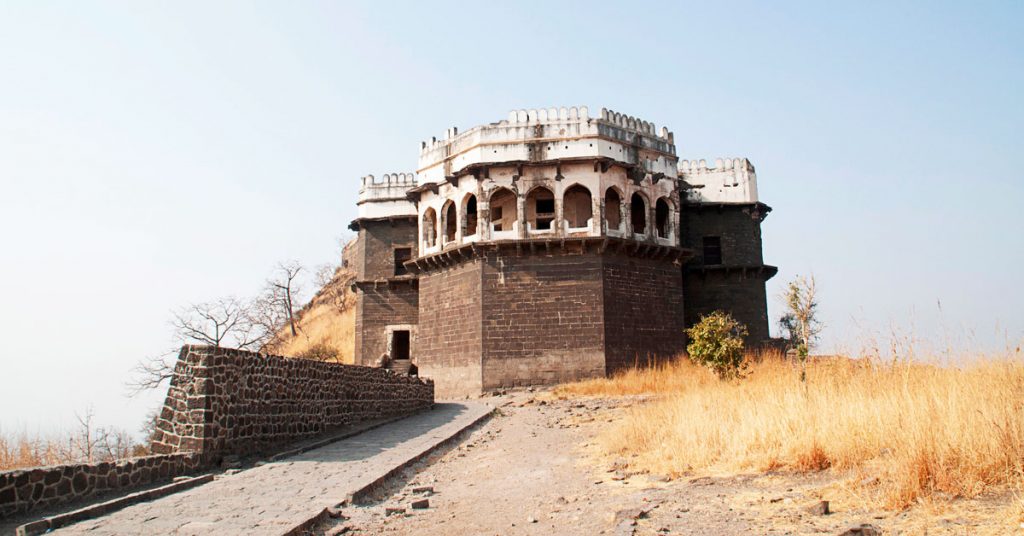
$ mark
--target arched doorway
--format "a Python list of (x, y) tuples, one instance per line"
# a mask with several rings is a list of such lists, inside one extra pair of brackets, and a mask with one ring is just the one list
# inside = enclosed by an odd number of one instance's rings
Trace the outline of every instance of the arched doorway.
[(537, 187), (528, 194), (527, 199), (527, 220), (532, 230), (551, 230), (553, 222), (555, 218), (555, 199), (552, 191), (544, 187)]
[(605, 198), (605, 214), (608, 230), (621, 230), (622, 218), (622, 203), (621, 196), (615, 188), (610, 188), (606, 191)]

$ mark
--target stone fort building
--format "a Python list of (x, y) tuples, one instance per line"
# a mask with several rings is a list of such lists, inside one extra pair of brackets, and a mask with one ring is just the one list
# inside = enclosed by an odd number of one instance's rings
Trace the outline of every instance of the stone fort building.
[(449, 128), (444, 138), (421, 143), (417, 172), (363, 177), (358, 200), (358, 215), (350, 227), (359, 233), (348, 262), (356, 271), (356, 364), (373, 365), (386, 356), (393, 368), (417, 367), (419, 374), (434, 379), (438, 396), (461, 396), (509, 386), (555, 382), (602, 376), (628, 367), (677, 356), (686, 349), (685, 329), (711, 310), (727, 310), (749, 328), (748, 344), (759, 344), (769, 338), (765, 283), (777, 270), (762, 260), (761, 223), (771, 209), (759, 201), (754, 166), (746, 159), (718, 159), (712, 168), (704, 162), (678, 159), (673, 133), (642, 120), (604, 109), (593, 118), (585, 107), (511, 111), (507, 119), (461, 132)]

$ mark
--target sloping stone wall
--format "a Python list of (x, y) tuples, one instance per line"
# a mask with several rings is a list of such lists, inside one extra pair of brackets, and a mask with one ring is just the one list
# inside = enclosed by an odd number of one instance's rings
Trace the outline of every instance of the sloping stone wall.
[(88, 498), (104, 492), (129, 489), (163, 481), (195, 472), (205, 467), (205, 460), (200, 453), (180, 453), (133, 458), (111, 463), (75, 464), (24, 469), (0, 473), (0, 518), (37, 509)]
[(430, 407), (434, 399), (434, 386), (431, 381), (394, 373), (384, 369), (264, 355), (238, 350), (198, 346), (185, 346), (181, 350), (164, 406), (159, 417), (152, 447), (155, 453), (199, 452), (213, 459), (227, 454), (245, 455), (269, 450), (276, 445), (312, 437), (358, 422), (407, 414)]

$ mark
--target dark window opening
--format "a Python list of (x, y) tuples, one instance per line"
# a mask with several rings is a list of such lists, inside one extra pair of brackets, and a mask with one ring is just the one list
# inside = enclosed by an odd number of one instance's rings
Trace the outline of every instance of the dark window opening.
[(444, 213), (445, 219), (445, 242), (453, 242), (456, 240), (457, 228), (457, 212), (454, 203), (449, 203), (447, 208)]
[(467, 202), (466, 211), (467, 216), (466, 227), (463, 233), (464, 236), (472, 236), (476, 234), (477, 230), (478, 217), (477, 216), (477, 202), (475, 196), (470, 196)]
[(410, 332), (407, 330), (396, 330), (392, 332), (392, 353), (391, 358), (394, 360), (410, 360)]
[(533, 229), (538, 230), (550, 230), (555, 217), (555, 202), (553, 193), (549, 190), (545, 188), (537, 188), (530, 193), (528, 201), (528, 206), (532, 209), (531, 220)]
[(646, 230), (646, 205), (643, 198), (638, 194), (634, 193), (631, 199), (630, 212), (632, 227), (635, 234), (644, 234)]
[(703, 237), (703, 263), (706, 265), (718, 265), (722, 264), (722, 257), (720, 237), (714, 236)]
[(658, 199), (656, 206), (656, 226), (658, 238), (668, 238), (669, 234), (669, 228), (670, 212), (668, 203), (663, 199)]
[(618, 193), (613, 189), (609, 189), (606, 194), (605, 198), (605, 203), (606, 219), (609, 229), (618, 230), (621, 226), (621, 199)]
[(407, 261), (411, 260), (412, 256), (412, 248), (396, 248), (394, 251), (394, 275), (397, 276), (406, 275), (409, 273), (404, 264)]

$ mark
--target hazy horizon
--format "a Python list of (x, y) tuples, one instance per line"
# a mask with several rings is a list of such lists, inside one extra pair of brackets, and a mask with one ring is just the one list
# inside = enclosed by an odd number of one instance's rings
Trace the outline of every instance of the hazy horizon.
[(309, 267), (337, 261), (339, 238), (348, 236), (361, 175), (414, 171), (419, 144), (455, 125), (462, 130), (504, 118), (511, 109), (582, 105), (612, 108), (672, 129), (680, 159), (747, 157), (756, 165), (760, 198), (774, 209), (763, 224), (764, 261), (780, 268), (767, 287), (774, 334), (781, 288), (797, 274), (815, 273), (826, 329), (818, 350), (855, 352), (893, 333), (922, 347), (999, 352), (1024, 340), (1024, 316), (1015, 309), (1024, 299), (1018, 276), (1024, 255), (1018, 212), (1024, 193), (1017, 159), (1022, 153), (1024, 54), (1021, 4), (866, 3), (857, 5), (620, 3), (392, 4), (387, 10), (371, 3), (67, 3), (9, 2), (0, 13), (0, 159), (2, 246), (3, 335), (0, 431), (47, 430), (71, 424), (75, 412), (93, 405), (99, 422), (137, 431), (163, 391), (127, 399), (125, 384), (136, 361), (171, 349), (170, 311), (188, 303), (256, 294), (278, 261), (294, 259)]

